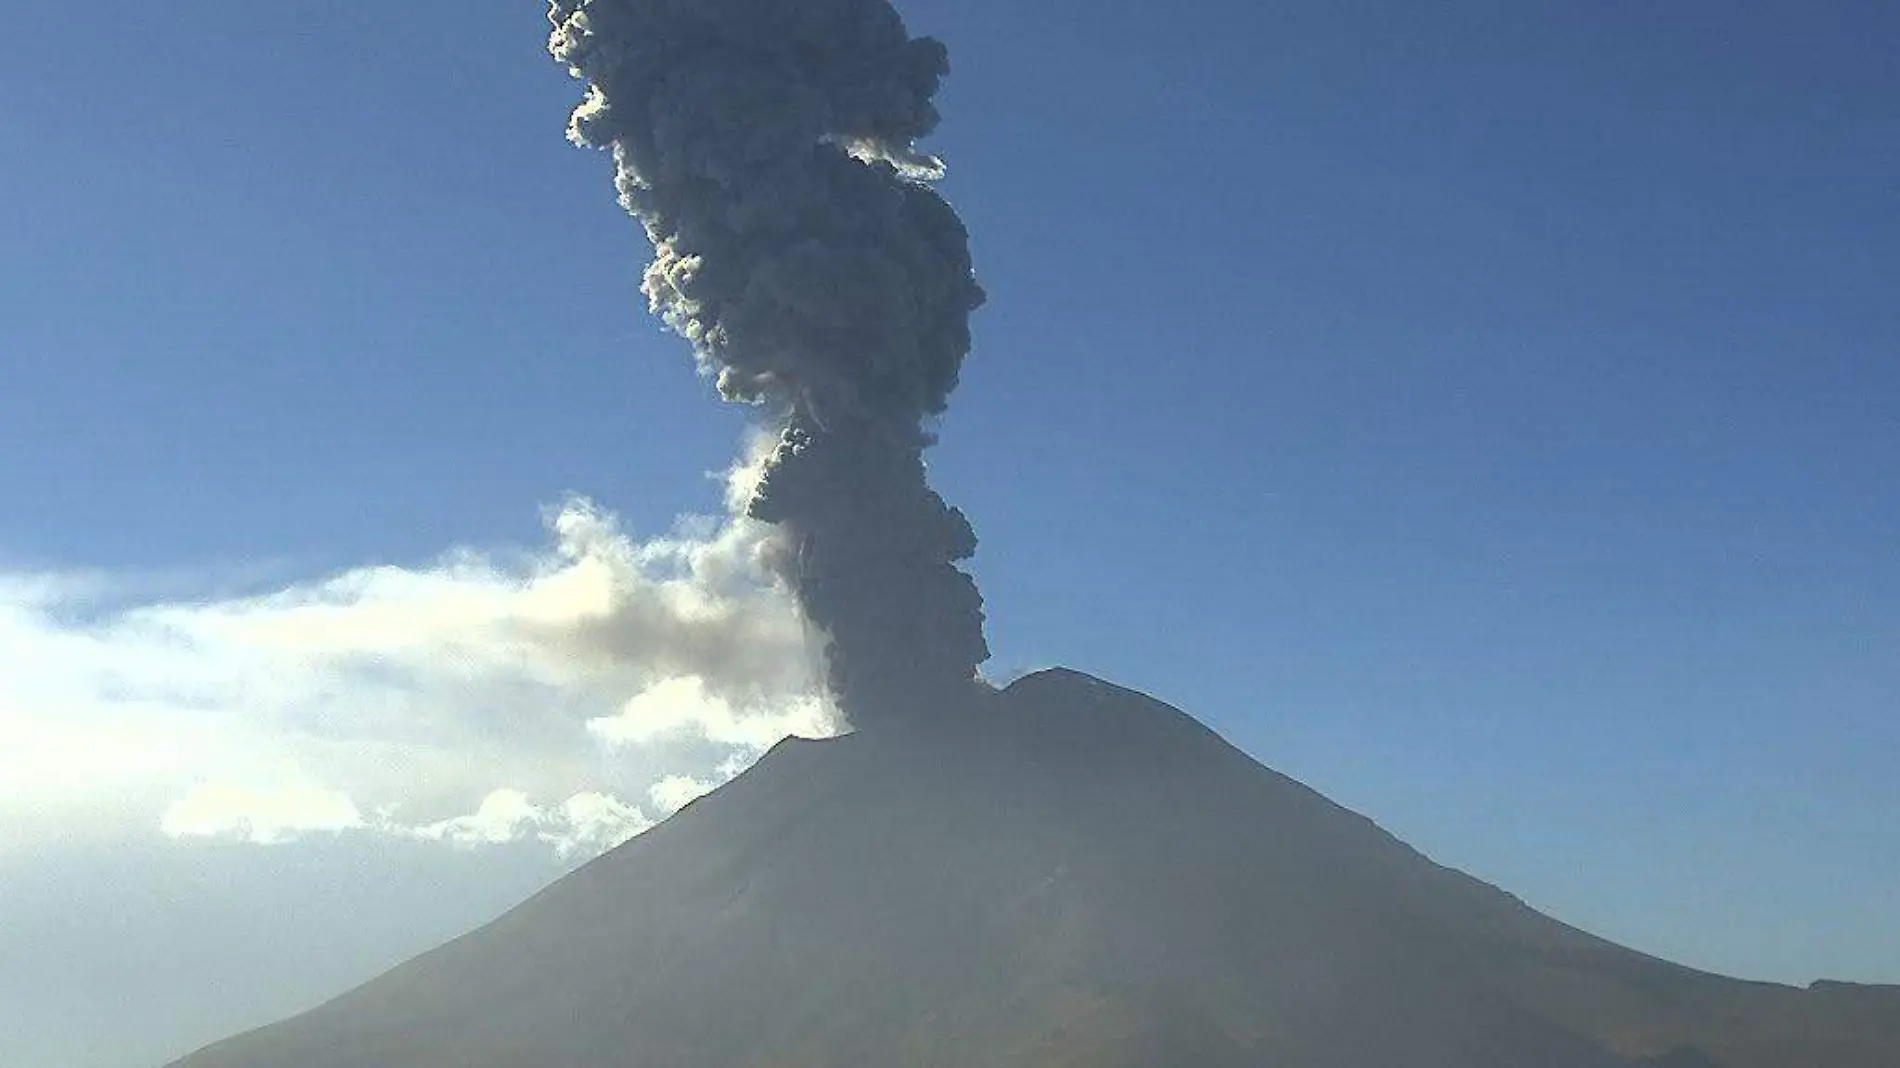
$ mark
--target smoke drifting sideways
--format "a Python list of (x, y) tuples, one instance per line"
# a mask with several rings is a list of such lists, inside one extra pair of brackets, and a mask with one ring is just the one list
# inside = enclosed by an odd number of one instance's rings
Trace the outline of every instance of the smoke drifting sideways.
[(977, 668), (988, 656), (981, 595), (958, 563), (973, 556), (977, 541), (968, 519), (927, 486), (924, 451), (935, 439), (923, 422), (944, 411), (970, 347), (969, 316), (985, 299), (973, 275), (966, 228), (928, 183), (942, 167), (914, 147), (940, 120), (932, 99), (948, 69), (947, 50), (933, 38), (913, 38), (887, 0), (551, 0), (549, 52), (588, 88), (570, 120), (569, 138), (579, 145), (611, 150), (621, 202), (643, 224), (656, 252), (643, 286), (653, 311), (688, 340), (726, 399), (760, 405), (781, 431), (745, 511), (778, 527), (774, 569), (791, 586), (809, 620), (828, 635), (827, 681), (844, 714), (858, 727), (931, 717), (963, 705), (978, 691)]

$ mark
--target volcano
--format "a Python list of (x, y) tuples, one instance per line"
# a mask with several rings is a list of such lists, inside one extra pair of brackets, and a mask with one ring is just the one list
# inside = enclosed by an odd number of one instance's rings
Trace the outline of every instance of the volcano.
[(966, 715), (820, 741), (786, 740), (748, 772), (494, 921), (304, 1015), (219, 1043), (177, 1062), (176, 1068), (772, 1068), (875, 1066), (879, 1068), (1240, 1068), (1893, 1068), (1900, 1063), (1900, 988), (1821, 983), (1802, 989), (1724, 979), (1645, 956), (1548, 919), (1502, 891), (1432, 862), (1361, 817), (1259, 764), (1183, 713), (1153, 699), (1068, 670), (1026, 676)]

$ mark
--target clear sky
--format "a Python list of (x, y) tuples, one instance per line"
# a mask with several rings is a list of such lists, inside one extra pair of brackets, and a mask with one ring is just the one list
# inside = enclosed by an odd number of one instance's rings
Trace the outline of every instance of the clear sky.
[[(913, 30), (945, 38), (956, 65), (935, 139), (991, 298), (932, 465), (937, 484), (976, 522), (997, 678), (1059, 662), (1155, 693), (1429, 853), (1590, 931), (1693, 965), (1756, 978), (1900, 980), (1900, 64), (1900, 8), (1879, 2), (1325, 3), (902, 2)], [(714, 515), (745, 426), (639, 304), (645, 241), (613, 201), (607, 161), (561, 140), (578, 87), (545, 57), (539, 4), (100, 3), (71, 18), (40, 9), (0, 41), (0, 522), (0, 750), (0, 1008), (0, 1063), (119, 1068), (302, 1005), (501, 908), (593, 847), (668, 811), (684, 776), (705, 784), (801, 715), (792, 667), (747, 666), (775, 697), (756, 710), (657, 686), (649, 663), (576, 679), (483, 659), (464, 621), (567, 618), (572, 598), (656, 595), (744, 533), (702, 522), (656, 548), (682, 514)], [(73, 1037), (107, 975), (129, 1010), (121, 1031)], [(768, 653), (801, 664), (794, 628), (767, 636)], [(175, 968), (188, 934), (203, 963)]]

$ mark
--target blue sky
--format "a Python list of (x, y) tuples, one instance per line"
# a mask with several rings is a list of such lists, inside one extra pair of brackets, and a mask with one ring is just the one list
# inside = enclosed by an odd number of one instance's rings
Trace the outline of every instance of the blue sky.
[[(1703, 967), (1762, 978), (1900, 980), (1900, 386), (1900, 72), (1890, 60), (1900, 13), (1881, 3), (1277, 4), (909, 3), (912, 29), (946, 38), (955, 63), (938, 151), (991, 297), (932, 466), (941, 490), (975, 520), (998, 675), (1063, 662), (1155, 693), (1424, 849), (1591, 930)], [(560, 139), (577, 87), (544, 57), (540, 7), (424, 0), (399, 7), (208, 0), (186, 5), (94, 4), (80, 25), (45, 25), (0, 44), (0, 476), (0, 570), (15, 575), (95, 573), (206, 599), (373, 564), (419, 566), (458, 546), (504, 555), (543, 543), (542, 509), (581, 492), (640, 535), (721, 506), (718, 481), (745, 427), (638, 304), (643, 238), (612, 200), (607, 162)]]

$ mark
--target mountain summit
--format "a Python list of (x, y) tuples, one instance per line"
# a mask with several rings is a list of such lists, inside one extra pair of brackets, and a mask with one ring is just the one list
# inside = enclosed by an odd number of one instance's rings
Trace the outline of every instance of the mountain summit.
[(1500, 890), (1433, 863), (1367, 821), (1257, 763), (1173, 707), (1069, 670), (1027, 676), (959, 719), (779, 745), (749, 772), (485, 926), (304, 1015), (219, 1043), (178, 1062), (176, 1068), (911, 1068), (1240, 1068), (1892, 1068), (1900, 1063), (1900, 988), (1821, 984), (1805, 990), (1724, 979), (1640, 955), (1546, 918)]

